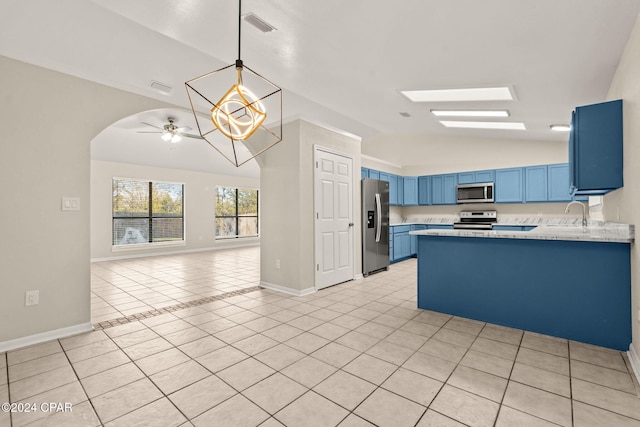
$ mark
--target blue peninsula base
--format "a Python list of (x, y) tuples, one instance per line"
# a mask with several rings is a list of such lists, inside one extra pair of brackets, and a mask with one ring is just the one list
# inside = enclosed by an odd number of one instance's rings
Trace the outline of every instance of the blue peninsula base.
[(491, 323), (626, 351), (631, 341), (631, 313), (630, 244), (624, 243), (519, 239), (418, 235), (418, 307)]

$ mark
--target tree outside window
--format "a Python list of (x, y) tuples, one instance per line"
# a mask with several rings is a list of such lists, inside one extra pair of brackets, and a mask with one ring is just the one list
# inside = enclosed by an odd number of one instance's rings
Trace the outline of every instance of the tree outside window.
[(258, 190), (229, 187), (217, 187), (215, 220), (216, 222), (216, 238), (234, 238), (255, 236), (259, 236), (258, 205)]
[(184, 184), (166, 183), (114, 178), (112, 182), (112, 244), (115, 246), (135, 244), (180, 241), (184, 241), (184, 231), (183, 198)]

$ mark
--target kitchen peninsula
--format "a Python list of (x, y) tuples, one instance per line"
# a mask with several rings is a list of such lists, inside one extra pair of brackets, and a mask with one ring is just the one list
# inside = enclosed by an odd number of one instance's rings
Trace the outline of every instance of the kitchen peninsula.
[(448, 230), (427, 230), (410, 232), (418, 237), (418, 307), (515, 328), (546, 334), (624, 351), (628, 350), (631, 339), (630, 245), (634, 238), (633, 226), (621, 224), (600, 223), (586, 227), (542, 225), (530, 231)]

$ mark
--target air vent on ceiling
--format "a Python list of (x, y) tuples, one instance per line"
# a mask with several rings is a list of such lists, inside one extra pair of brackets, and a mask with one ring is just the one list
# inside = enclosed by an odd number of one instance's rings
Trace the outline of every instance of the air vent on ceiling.
[(411, 115), (407, 112), (400, 112), (399, 114), (403, 117), (410, 117)]
[(159, 92), (163, 94), (169, 95), (172, 91), (172, 87), (169, 86), (158, 82), (156, 81), (151, 81), (150, 86), (150, 87)]
[(243, 15), (243, 19), (248, 23), (252, 25), (261, 31), (267, 33), (276, 30), (276, 28), (262, 19), (253, 13), (251, 12)]

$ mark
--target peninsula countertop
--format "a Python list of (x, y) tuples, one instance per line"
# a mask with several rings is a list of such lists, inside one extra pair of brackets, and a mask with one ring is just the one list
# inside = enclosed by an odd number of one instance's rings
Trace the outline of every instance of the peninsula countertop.
[(585, 228), (580, 225), (540, 225), (529, 231), (487, 230), (451, 229), (453, 230), (439, 229), (410, 231), (412, 235), (446, 236), (451, 237), (469, 237), (492, 238), (547, 240), (555, 240), (622, 243), (634, 243), (634, 225), (605, 222), (590, 222)]

